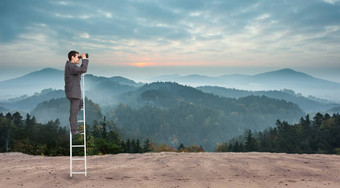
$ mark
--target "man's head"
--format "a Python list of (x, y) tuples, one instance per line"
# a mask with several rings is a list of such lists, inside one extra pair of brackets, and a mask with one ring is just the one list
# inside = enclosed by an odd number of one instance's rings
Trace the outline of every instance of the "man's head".
[(78, 58), (79, 54), (77, 51), (70, 51), (68, 54), (68, 58), (70, 62), (78, 64), (80, 61), (79, 56)]

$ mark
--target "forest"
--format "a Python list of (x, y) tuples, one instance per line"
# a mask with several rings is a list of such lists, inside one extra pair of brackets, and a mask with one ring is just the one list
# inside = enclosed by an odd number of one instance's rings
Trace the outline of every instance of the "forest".
[(243, 135), (232, 139), (228, 142), (218, 145), (215, 151), (220, 152), (253, 152), (251, 151), (264, 152), (301, 153), (316, 154), (314, 153), (323, 154), (340, 154), (340, 114), (333, 114), (333, 115), (317, 113), (311, 121), (309, 114), (301, 118), (298, 124), (291, 125), (285, 121), (277, 120), (276, 122), (276, 126), (272, 128), (268, 128), (263, 131), (255, 132), (248, 130)]
[[(217, 145), (215, 152), (250, 152), (254, 151), (263, 152), (302, 153), (314, 154), (312, 153), (335, 154), (340, 154), (340, 114), (333, 114), (333, 115), (317, 113), (312, 119), (307, 115), (301, 118), (299, 123), (292, 125), (285, 121), (277, 120), (275, 127), (268, 128), (263, 131), (253, 132), (249, 129), (242, 135), (222, 144)], [(19, 112), (4, 114), (0, 113), (0, 152), (21, 152), (34, 155), (57, 156), (65, 156), (69, 155), (69, 130), (59, 125), (59, 120), (51, 121), (45, 124), (37, 123), (35, 117), (27, 114), (25, 119)], [(125, 153), (133, 153), (156, 152), (166, 151), (175, 152), (205, 152), (204, 147), (196, 145), (191, 145), (186, 148), (182, 142), (176, 149), (164, 143), (154, 143), (147, 139), (142, 140), (136, 139), (123, 139), (121, 135), (125, 132), (117, 127), (113, 121), (109, 121), (105, 118), (101, 121), (95, 121), (91, 124), (87, 126), (86, 134), (87, 138), (87, 155), (95, 155)], [(75, 135), (73, 142), (75, 144), (82, 142), (82, 135)], [(74, 151), (73, 155), (82, 155), (82, 151)]]
[[(0, 152), (20, 152), (33, 155), (56, 156), (65, 156), (69, 155), (69, 131), (67, 128), (60, 126), (59, 120), (51, 121), (45, 124), (37, 123), (36, 118), (26, 113), (26, 119), (18, 112), (12, 113), (14, 114), (8, 113), (5, 115), (0, 112)], [(146, 139), (141, 143), (139, 139), (129, 139), (123, 140), (118, 129), (112, 121), (107, 121), (105, 118), (99, 122), (95, 121), (86, 127), (87, 147), (87, 154), (90, 155), (115, 154), (120, 153), (139, 153), (150, 152), (173, 151), (177, 151), (175, 148), (167, 146), (166, 144), (155, 144)], [(199, 152), (204, 152), (203, 148), (193, 145), (185, 148), (183, 144), (178, 149), (178, 151)], [(83, 140), (83, 135), (75, 135), (73, 138), (73, 144), (80, 144)], [(81, 155), (83, 154), (81, 150), (74, 150), (73, 155)]]

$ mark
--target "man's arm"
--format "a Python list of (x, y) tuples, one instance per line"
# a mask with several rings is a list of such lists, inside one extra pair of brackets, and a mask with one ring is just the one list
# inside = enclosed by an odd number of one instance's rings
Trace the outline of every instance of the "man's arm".
[(82, 62), (81, 66), (79, 68), (77, 65), (73, 64), (71, 64), (70, 68), (69, 66), (70, 70), (69, 68), (71, 74), (79, 74), (86, 73), (87, 71), (88, 64), (89, 60), (87, 59), (83, 59)]

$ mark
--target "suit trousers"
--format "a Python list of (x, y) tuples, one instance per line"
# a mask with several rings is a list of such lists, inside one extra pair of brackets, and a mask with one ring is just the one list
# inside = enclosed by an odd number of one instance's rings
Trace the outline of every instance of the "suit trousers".
[(75, 133), (78, 129), (77, 122), (77, 117), (79, 112), (83, 107), (83, 101), (80, 99), (74, 98), (70, 98), (68, 99), (70, 102), (70, 117), (69, 117), (71, 133)]

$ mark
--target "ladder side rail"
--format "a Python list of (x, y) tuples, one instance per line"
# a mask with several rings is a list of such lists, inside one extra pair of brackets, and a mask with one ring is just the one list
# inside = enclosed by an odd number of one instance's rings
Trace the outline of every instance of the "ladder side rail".
[(72, 134), (70, 130), (70, 177), (72, 177)]
[(85, 74), (83, 74), (83, 80), (82, 78), (83, 86), (83, 117), (84, 125), (83, 123), (84, 132), (83, 137), (84, 135), (84, 164), (85, 178), (87, 175), (87, 166), (86, 151), (86, 123), (85, 108), (86, 110), (85, 105), (85, 97), (86, 99), (85, 94)]

